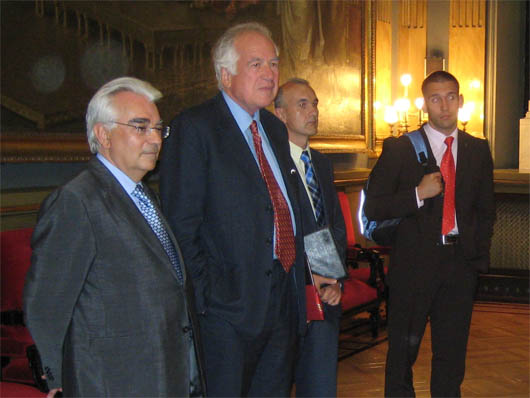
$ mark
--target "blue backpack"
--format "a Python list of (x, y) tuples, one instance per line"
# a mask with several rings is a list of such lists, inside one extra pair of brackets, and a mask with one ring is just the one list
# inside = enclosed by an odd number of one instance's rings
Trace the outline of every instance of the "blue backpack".
[[(370, 179), (369, 177), (363, 190), (361, 191), (359, 217), (362, 235), (370, 240), (375, 242), (380, 245), (389, 246), (393, 244), (397, 228), (402, 218), (396, 218), (376, 221), (374, 220), (370, 220), (366, 217), (364, 209), (366, 193)], [(423, 138), (419, 129), (405, 134), (410, 140), (414, 148), (420, 164), (425, 167), (427, 166), (428, 152)]]

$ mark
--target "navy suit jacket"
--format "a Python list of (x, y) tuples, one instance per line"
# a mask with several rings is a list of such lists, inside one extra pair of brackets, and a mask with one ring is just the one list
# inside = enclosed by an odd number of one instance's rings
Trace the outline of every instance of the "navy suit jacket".
[[(263, 328), (270, 292), (273, 261), (273, 209), (267, 188), (258, 166), (221, 93), (211, 100), (181, 113), (170, 124), (171, 134), (164, 144), (160, 167), (160, 187), (162, 207), (178, 240), (194, 284), (198, 312), (208, 312), (229, 322), (244, 336), (255, 337)], [(266, 110), (260, 110), (260, 121), (268, 137), (281, 170), (297, 225), (297, 259), (290, 272), (290, 290), (298, 317), (300, 333), (305, 329), (305, 297), (302, 240), (298, 202), (298, 190), (296, 169), (290, 155), (286, 129), (282, 122)]]
[[(424, 262), (435, 262), (440, 260), (433, 256), (436, 244), (440, 241), (443, 204), (443, 194), (426, 200), (424, 207), (418, 208), (415, 191), (424, 174), (424, 170), (419, 163), (414, 149), (407, 137), (403, 136), (398, 138), (389, 138), (384, 141), (382, 153), (371, 174), (365, 206), (366, 216), (371, 219), (380, 220), (400, 217), (404, 218), (399, 225), (393, 251), (392, 262), (397, 265)], [(456, 171), (455, 192), (455, 208), (462, 249), (467, 263), (476, 270), (484, 272), (488, 269), (490, 256), (489, 251), (495, 216), (493, 181), (493, 164), (487, 141), (479, 139), (459, 130)], [(429, 168), (435, 167), (436, 163), (426, 136), (422, 127), (421, 131), (429, 153)]]

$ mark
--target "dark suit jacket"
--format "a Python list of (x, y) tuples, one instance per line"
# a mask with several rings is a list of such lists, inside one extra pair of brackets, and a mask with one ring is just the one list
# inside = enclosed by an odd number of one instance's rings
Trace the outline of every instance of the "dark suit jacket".
[[(199, 312), (208, 312), (229, 322), (245, 336), (253, 337), (262, 329), (271, 288), (271, 272), (273, 256), (273, 209), (267, 188), (258, 166), (221, 93), (216, 97), (177, 116), (171, 123), (171, 136), (165, 142), (160, 165), (160, 186), (162, 207), (179, 242), (193, 280)], [(279, 164), (295, 216), (296, 225), (300, 225), (297, 199), (297, 175), (290, 155), (286, 129), (282, 122), (266, 110), (260, 110), (260, 119)], [(305, 328), (305, 298), (301, 230), (297, 227), (297, 260), (290, 272), (293, 300), (297, 304), (300, 332)]]
[[(364, 211), (369, 219), (382, 220), (397, 217), (403, 217), (398, 229), (392, 259), (395, 265), (439, 260), (433, 257), (434, 249), (441, 236), (441, 226), (443, 203), (443, 195), (426, 200), (424, 206), (418, 209), (415, 192), (415, 188), (421, 181), (424, 171), (418, 161), (414, 148), (407, 137), (402, 136), (398, 138), (389, 138), (384, 141), (382, 153), (371, 174)], [(493, 164), (487, 141), (476, 138), (462, 131), (458, 131), (458, 146), (456, 171), (455, 202), (457, 221), (465, 260), (478, 271), (487, 271), (490, 257), (489, 252), (495, 214), (493, 183)], [(428, 148), (430, 168), (434, 167), (436, 163), (425, 134), (422, 127), (421, 131)]]
[[(29, 329), (40, 352), (50, 388), (63, 387), (66, 396), (187, 396), (189, 392), (189, 359), (190, 341), (188, 332), (191, 319), (195, 327), (190, 286), (186, 278), (184, 287), (180, 284), (166, 253), (145, 219), (119, 183), (100, 161), (95, 158), (88, 163), (88, 168), (67, 184), (55, 191), (43, 202), (32, 239), (32, 265), (27, 275), (24, 296), (24, 309)], [(167, 227), (177, 251), (178, 245)]]
[[(330, 229), (342, 259), (344, 262), (346, 251), (346, 231), (344, 219), (334, 184), (334, 179), (333, 168), (330, 160), (323, 154), (311, 148), (311, 158), (315, 174), (320, 187), (324, 205), (325, 218), (326, 224)], [(300, 205), (302, 217), (302, 224), (303, 234), (306, 235), (316, 231), (319, 227), (316, 222), (309, 198), (301, 179), (306, 177), (302, 175), (299, 179)], [(341, 310), (341, 305), (334, 306), (324, 305), (326, 315), (329, 313), (335, 316), (340, 316)]]

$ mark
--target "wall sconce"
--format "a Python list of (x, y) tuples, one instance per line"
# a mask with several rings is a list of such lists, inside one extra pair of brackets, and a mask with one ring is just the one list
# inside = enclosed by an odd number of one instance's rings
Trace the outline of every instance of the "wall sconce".
[(408, 132), (408, 111), (410, 107), (410, 101), (406, 98), (400, 98), (393, 104), (398, 113), (400, 125), (399, 130), (399, 135), (403, 134)]
[(393, 128), (394, 124), (398, 121), (398, 116), (397, 112), (394, 107), (390, 106), (385, 106), (384, 119), (384, 121), (388, 124), (390, 131), (390, 135), (393, 135)]

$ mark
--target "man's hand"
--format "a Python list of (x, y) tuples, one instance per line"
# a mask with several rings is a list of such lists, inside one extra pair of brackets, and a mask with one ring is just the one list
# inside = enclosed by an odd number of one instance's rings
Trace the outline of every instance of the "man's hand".
[(54, 398), (57, 393), (57, 392), (61, 392), (63, 391), (62, 388), (55, 388), (57, 389), (53, 389), (48, 392), (47, 397), (48, 398)]
[[(315, 285), (322, 300), (326, 304), (334, 306), (339, 304), (341, 296), (341, 290), (339, 285), (336, 279), (327, 278), (316, 274), (313, 274)], [(321, 285), (329, 285), (323, 287)]]
[(424, 175), (420, 183), (417, 188), (418, 196), (420, 200), (422, 200), (434, 197), (441, 193), (443, 189), (442, 177), (440, 172), (437, 172)]

